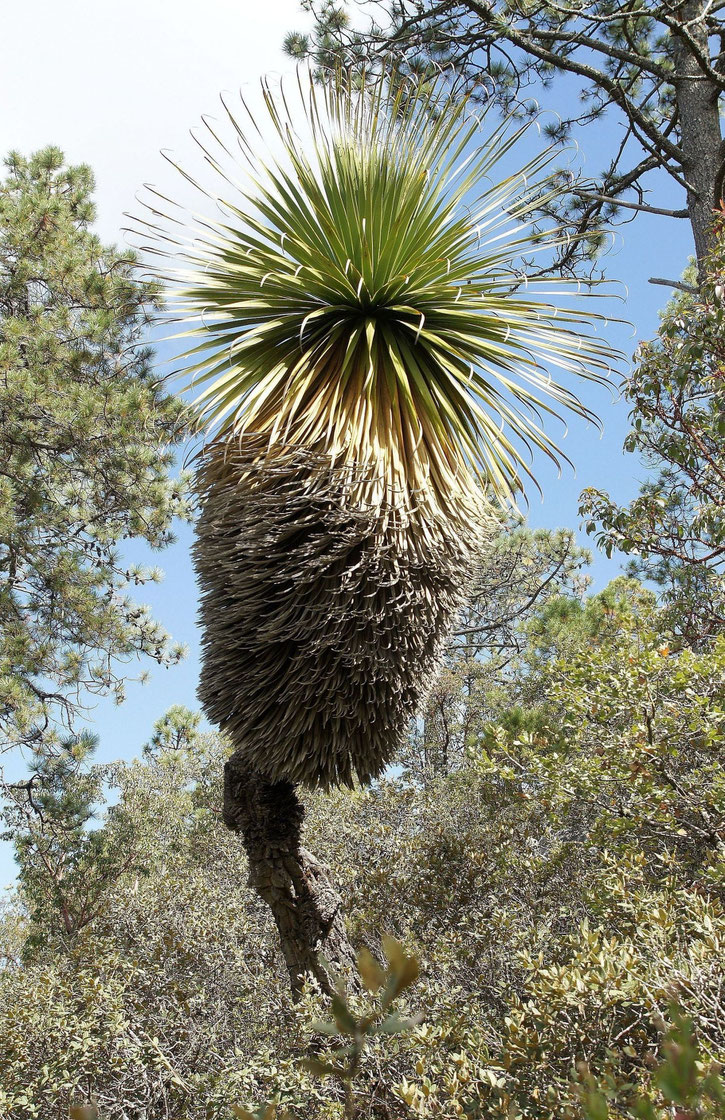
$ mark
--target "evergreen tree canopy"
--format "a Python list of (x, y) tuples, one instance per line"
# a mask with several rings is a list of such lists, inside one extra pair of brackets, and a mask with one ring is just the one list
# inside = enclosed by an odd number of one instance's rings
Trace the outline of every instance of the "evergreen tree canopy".
[(103, 246), (90, 229), (94, 217), (92, 173), (86, 166), (68, 167), (58, 148), (48, 148), (27, 159), (13, 152), (6, 161), (7, 175), (0, 188), (0, 750), (20, 744), (51, 752), (61, 747), (87, 695), (111, 692), (121, 700), (124, 680), (117, 663), (140, 653), (166, 664), (181, 656), (161, 627), (127, 595), (127, 588), (159, 577), (155, 570), (125, 569), (117, 545), (132, 537), (159, 549), (170, 543), (172, 517), (185, 514), (184, 481), (168, 477), (173, 461), (171, 446), (179, 434), (183, 405), (165, 392), (151, 366), (151, 350), (140, 345), (157, 300), (156, 288), (136, 278), (134, 254)]

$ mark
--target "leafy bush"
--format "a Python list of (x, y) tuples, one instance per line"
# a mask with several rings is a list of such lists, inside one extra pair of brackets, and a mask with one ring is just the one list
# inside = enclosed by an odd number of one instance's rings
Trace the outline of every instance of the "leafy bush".
[[(358, 1117), (474, 1117), (541, 1120), (588, 1117), (670, 1117), (660, 1068), (679, 1024), (669, 1010), (674, 999), (691, 1030), (690, 1099), (691, 1116), (718, 1115), (712, 1071), (725, 1054), (723, 991), (725, 787), (722, 772), (725, 647), (721, 638), (699, 652), (672, 645), (651, 596), (628, 579), (587, 600), (553, 597), (526, 618), (521, 664), (504, 674), (493, 664), (494, 688), (467, 694), (463, 676), (451, 701), (468, 709), (465, 738), (446, 766), (407, 768), (364, 790), (307, 795), (307, 837), (312, 849), (336, 869), (354, 943), (381, 961), (383, 929), (422, 961), (412, 1009), (425, 1017), (400, 1033), (366, 1038), (354, 1071), (353, 1106)], [(111, 864), (117, 848), (127, 864), (98, 891), (94, 918), (70, 936), (57, 921), (57, 896), (24, 886), (3, 919), (0, 1030), (8, 1041), (0, 1059), (0, 1115), (55, 1120), (72, 1103), (96, 1100), (102, 1120), (230, 1120), (231, 1107), (278, 1098), (279, 1110), (301, 1120), (342, 1117), (346, 1106), (345, 1078), (319, 1077), (299, 1063), (309, 1043), (309, 1021), (325, 1018), (325, 1000), (312, 984), (293, 1007), (274, 931), (262, 905), (246, 886), (247, 867), (239, 845), (220, 820), (224, 742), (199, 733), (178, 710), (161, 725), (143, 759), (115, 770), (115, 803), (98, 832)], [(351, 991), (349, 1007), (357, 1023), (370, 1009)], [(22, 856), (37, 878), (40, 873), (32, 843)], [(315, 1060), (328, 1062), (321, 1033)], [(410, 1018), (403, 993), (400, 1016)]]

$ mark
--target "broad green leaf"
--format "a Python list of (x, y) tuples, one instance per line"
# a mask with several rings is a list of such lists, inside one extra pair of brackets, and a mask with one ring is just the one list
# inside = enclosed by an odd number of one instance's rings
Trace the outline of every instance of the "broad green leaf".
[(331, 1007), (336, 1022), (341, 1033), (353, 1036), (356, 1034), (358, 1025), (357, 1021), (350, 1011), (344, 998), (338, 994), (332, 996)]
[(359, 951), (357, 959), (358, 970), (365, 986), (369, 992), (375, 993), (381, 989), (385, 983), (386, 978), (385, 973), (371, 953), (366, 947)]

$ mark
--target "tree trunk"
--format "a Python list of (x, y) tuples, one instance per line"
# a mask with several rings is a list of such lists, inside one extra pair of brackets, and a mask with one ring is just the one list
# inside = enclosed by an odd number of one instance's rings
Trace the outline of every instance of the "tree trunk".
[(304, 810), (293, 784), (287, 781), (271, 782), (249, 771), (245, 761), (233, 755), (225, 766), (224, 801), (224, 821), (229, 828), (241, 834), (249, 862), (249, 882), (269, 906), (276, 922), (294, 997), (299, 996), (305, 977), (312, 974), (327, 994), (332, 994), (338, 982), (356, 984), (355, 953), (346, 934), (342, 904), (328, 867), (316, 859), (301, 843)]
[[(716, 84), (703, 72), (693, 47), (686, 39), (673, 32), (673, 47), (675, 63), (674, 82), (683, 156), (682, 167), (688, 186), (687, 198), (698, 263), (702, 261), (707, 252), (714, 207), (719, 204), (722, 191), (722, 141), (718, 102), (719, 91)], [(677, 13), (683, 28), (705, 57), (710, 58), (704, 0), (685, 0)]]

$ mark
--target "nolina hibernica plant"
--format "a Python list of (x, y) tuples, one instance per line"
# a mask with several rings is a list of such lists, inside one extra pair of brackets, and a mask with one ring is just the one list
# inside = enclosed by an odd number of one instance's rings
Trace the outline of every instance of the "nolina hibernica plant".
[(192, 219), (159, 195), (150, 195), (145, 227), (170, 292), (172, 314), (186, 322), (192, 343), (182, 360), (205, 441), (196, 473), (200, 510), (194, 556), (200, 586), (203, 645), (200, 696), (207, 716), (228, 735), (233, 751), (226, 768), (224, 820), (242, 834), (250, 863), (250, 880), (274, 911), (294, 989), (308, 970), (330, 991), (334, 985), (321, 957), (348, 971), (354, 963), (335, 891), (320, 864), (301, 845), (302, 808), (295, 791), (297, 783), (324, 787), (372, 778), (391, 761), (427, 688), (501, 504), (521, 489), (526, 454), (536, 447), (558, 462), (559, 451), (543, 429), (543, 415), (561, 407), (593, 419), (587, 408), (553, 374), (603, 379), (616, 355), (592, 329), (599, 316), (581, 307), (577, 287), (555, 276), (527, 277), (526, 260), (557, 243), (557, 234), (534, 227), (533, 210), (559, 189), (551, 149), (529, 159), (522, 169), (497, 175), (529, 127), (509, 120), (494, 124), (455, 92), (434, 84), (415, 88), (386, 75), (348, 82), (341, 72), (317, 87), (300, 74), (293, 88), (262, 85), (264, 111), (258, 120), (242, 100), (222, 99), (224, 121), (206, 121), (200, 144), (215, 185), (206, 191), (208, 216)]
[[(530, 126), (497, 121), (436, 86), (415, 89), (374, 77), (351, 89), (340, 74), (321, 89), (299, 79), (293, 91), (262, 85), (266, 119), (258, 122), (242, 100), (235, 108), (224, 99), (228, 137), (207, 121), (204, 154), (219, 177), (218, 215), (185, 225), (156, 197), (147, 224), (164, 259), (161, 269), (195, 344), (185, 354), (186, 375), (195, 388), (198, 423), (208, 438), (197, 469), (201, 510), (195, 550), (204, 634), (201, 697), (208, 717), (222, 728), (251, 769), (267, 778), (325, 786), (375, 776), (389, 762), (428, 683), (465, 589), (475, 557), (493, 524), (491, 498), (510, 498), (528, 469), (521, 451), (534, 446), (557, 460), (559, 452), (541, 426), (541, 414), (559, 406), (593, 418), (571, 390), (553, 379), (551, 370), (598, 380), (607, 373), (614, 353), (591, 329), (594, 312), (565, 306), (573, 284), (545, 275), (528, 282), (520, 260), (556, 243), (557, 233), (535, 229), (530, 212), (558, 188), (550, 149), (497, 180), (496, 171)], [(265, 125), (277, 148), (259, 157)], [(246, 180), (236, 184), (229, 169), (236, 161), (245, 166)]]

